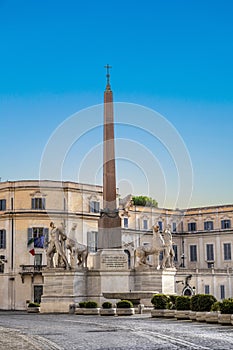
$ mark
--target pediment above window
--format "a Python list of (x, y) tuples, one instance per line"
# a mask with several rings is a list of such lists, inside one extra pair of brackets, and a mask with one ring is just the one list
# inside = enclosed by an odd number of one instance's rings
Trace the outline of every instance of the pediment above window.
[(44, 193), (38, 190), (30, 194), (31, 198), (32, 197), (42, 198), (47, 196), (48, 195)]

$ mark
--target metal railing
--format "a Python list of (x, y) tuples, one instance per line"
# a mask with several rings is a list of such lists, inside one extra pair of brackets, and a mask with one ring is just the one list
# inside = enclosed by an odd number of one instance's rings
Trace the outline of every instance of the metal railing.
[(41, 271), (47, 266), (45, 265), (20, 265), (21, 269), (21, 272), (26, 273), (40, 272)]

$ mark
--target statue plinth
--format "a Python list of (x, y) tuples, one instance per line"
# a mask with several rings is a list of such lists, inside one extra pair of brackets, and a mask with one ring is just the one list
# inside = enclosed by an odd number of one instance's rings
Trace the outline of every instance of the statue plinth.
[(87, 291), (86, 285), (87, 283), (87, 270), (85, 269), (78, 271), (71, 270), (69, 271), (59, 268), (51, 268), (43, 271), (42, 275), (44, 280), (43, 291), (40, 308), (40, 313), (68, 313), (70, 305), (86, 299)]
[(158, 270), (153, 267), (143, 270), (137, 268), (131, 271), (130, 278), (130, 284), (134, 290), (146, 291), (150, 290), (151, 291), (158, 291), (159, 293), (170, 294), (175, 294), (175, 282), (176, 268), (166, 268)]

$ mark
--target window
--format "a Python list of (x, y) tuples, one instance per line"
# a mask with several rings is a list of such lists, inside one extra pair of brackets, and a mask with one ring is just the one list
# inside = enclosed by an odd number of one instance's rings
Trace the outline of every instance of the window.
[(210, 270), (210, 268), (213, 269), (214, 267), (214, 263), (212, 262), (207, 262), (207, 266)]
[(6, 259), (4, 255), (0, 255), (0, 273), (4, 273), (4, 264), (6, 261)]
[(205, 285), (204, 288), (204, 293), (206, 294), (210, 294), (210, 289), (209, 285)]
[(97, 232), (95, 231), (91, 231), (87, 232), (87, 240), (88, 252), (96, 252), (97, 250)]
[(229, 220), (222, 220), (221, 223), (221, 229), (227, 229), (231, 228), (231, 221)]
[(220, 285), (220, 299), (225, 299), (225, 286), (224, 285)]
[(32, 245), (31, 244), (35, 247), (33, 248), (45, 248), (47, 244), (48, 240), (48, 235), (49, 231), (48, 228), (38, 227), (34, 227), (32, 228), (28, 228), (28, 245)]
[(160, 251), (159, 257), (159, 261), (162, 261), (164, 256), (164, 252), (162, 251)]
[(176, 232), (177, 228), (176, 223), (174, 221), (172, 224), (172, 231), (175, 232)]
[(32, 209), (39, 209), (44, 210), (45, 208), (45, 198), (41, 198), (42, 197), (38, 198), (32, 198)]
[(34, 259), (34, 265), (39, 266), (43, 265), (42, 264), (42, 254), (35, 254)]
[(0, 230), (0, 249), (6, 249), (6, 230), (2, 229), (4, 230)]
[(196, 231), (196, 223), (194, 222), (190, 223), (188, 223), (188, 231)]
[(207, 244), (206, 247), (206, 253), (207, 261), (214, 261), (214, 248), (213, 244)]
[(204, 223), (204, 230), (213, 230), (214, 229), (213, 222), (214, 221), (207, 221), (205, 222)]
[(1, 199), (0, 202), (0, 209), (1, 211), (6, 210), (6, 200), (5, 199)]
[(128, 218), (124, 218), (124, 228), (128, 228)]
[(4, 264), (3, 261), (2, 263), (0, 259), (0, 273), (4, 273)]
[(129, 251), (128, 250), (124, 250), (124, 251), (127, 255), (128, 261), (128, 268), (130, 268), (131, 264), (131, 256)]
[(174, 262), (177, 262), (178, 260), (178, 250), (177, 245), (173, 245), (174, 257)]
[(145, 219), (143, 221), (143, 228), (144, 230), (148, 230), (148, 221), (149, 220)]
[(90, 212), (95, 213), (99, 213), (100, 211), (100, 203), (97, 201), (91, 201), (90, 204)]
[(158, 221), (159, 229), (161, 232), (162, 230), (163, 225), (162, 221)]
[(224, 243), (224, 260), (231, 260), (231, 244), (229, 243)]
[(197, 260), (197, 246), (195, 245), (190, 245), (190, 262), (196, 262)]

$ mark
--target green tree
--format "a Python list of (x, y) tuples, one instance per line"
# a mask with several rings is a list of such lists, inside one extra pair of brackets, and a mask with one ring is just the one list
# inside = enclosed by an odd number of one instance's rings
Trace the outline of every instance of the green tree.
[(156, 207), (158, 206), (158, 202), (154, 199), (150, 198), (152, 197), (142, 196), (142, 195), (140, 196), (133, 196), (132, 198), (134, 205), (143, 206), (152, 207)]

